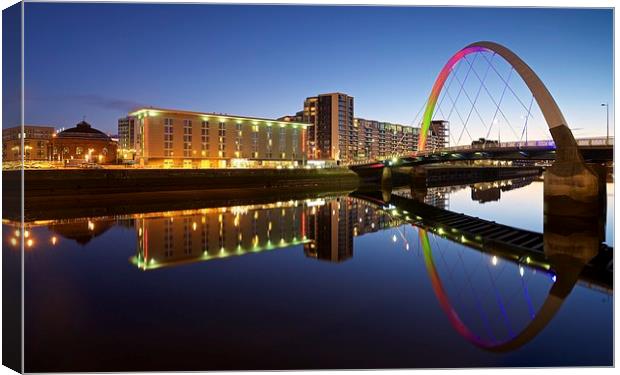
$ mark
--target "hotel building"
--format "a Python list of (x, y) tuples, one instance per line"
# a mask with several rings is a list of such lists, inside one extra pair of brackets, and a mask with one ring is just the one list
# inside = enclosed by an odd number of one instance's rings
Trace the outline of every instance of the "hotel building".
[(136, 139), (133, 147), (136, 151), (136, 158), (140, 164), (168, 168), (212, 168), (285, 167), (302, 165), (306, 159), (306, 130), (309, 124), (301, 122), (291, 122), (232, 115), (157, 108), (142, 108), (128, 115), (135, 118), (136, 132)]

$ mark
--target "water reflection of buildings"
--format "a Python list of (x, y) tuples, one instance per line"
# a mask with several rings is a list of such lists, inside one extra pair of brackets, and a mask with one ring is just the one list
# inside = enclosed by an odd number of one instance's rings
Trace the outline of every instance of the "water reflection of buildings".
[(487, 182), (476, 183), (470, 186), (471, 190), (471, 200), (482, 203), (494, 201), (499, 201), (501, 198), (501, 192), (503, 192), (524, 187), (532, 183), (537, 177), (528, 176), (517, 179)]
[(93, 239), (101, 235), (106, 232), (116, 224), (116, 221), (112, 219), (104, 219), (106, 220), (91, 221), (91, 220), (71, 222), (63, 222), (50, 224), (48, 228), (50, 231), (67, 239), (73, 240), (83, 246), (89, 243)]
[[(31, 223), (24, 229), (35, 226), (47, 226), (51, 233), (50, 241), (54, 244), (62, 237), (84, 245), (116, 225), (135, 229), (137, 244), (137, 253), (131, 260), (136, 266), (143, 270), (210, 260), (302, 245), (306, 257), (333, 262), (343, 262), (353, 257), (354, 237), (401, 225), (405, 222), (388, 209), (354, 197), (330, 197), (324, 198), (250, 205), (127, 215), (112, 217), (74, 219)], [(422, 194), (413, 192), (426, 203), (442, 209), (448, 209), (450, 192), (468, 187), (464, 185), (455, 187), (433, 187), (425, 189)], [(507, 190), (527, 185), (532, 179), (525, 179), (472, 185), (472, 191)], [(411, 197), (412, 189), (394, 190), (397, 195)], [(25, 246), (31, 248), (35, 246), (36, 239), (30, 235)], [(15, 246), (20, 239), (16, 237), (11, 239)]]
[(167, 266), (235, 256), (287, 247), (308, 242), (305, 230), (305, 202), (291, 201), (261, 205), (241, 206), (141, 215), (136, 220), (136, 229), (138, 249), (137, 255), (131, 260), (141, 269), (151, 269)]
[(304, 253), (309, 257), (334, 262), (341, 262), (353, 257), (353, 238), (364, 234), (399, 225), (399, 221), (394, 219), (388, 214), (378, 210), (371, 204), (359, 199), (347, 197), (339, 198), (329, 201), (322, 205), (311, 208), (308, 215), (307, 232), (311, 241), (304, 245)]
[(168, 266), (218, 259), (283, 248), (303, 244), (305, 256), (339, 263), (353, 257), (353, 237), (397, 225), (397, 221), (385, 213), (380, 213), (367, 202), (352, 198), (335, 198), (303, 201), (280, 202), (262, 205), (241, 206), (141, 215), (135, 220), (138, 250), (132, 262), (141, 269), (147, 270)]
[(423, 187), (419, 189), (408, 187), (400, 187), (391, 192), (399, 197), (414, 199), (423, 203), (446, 210), (450, 210), (450, 194), (469, 187), (471, 190), (471, 200), (483, 203), (493, 201), (498, 201), (501, 197), (501, 192), (516, 189), (527, 186), (539, 178), (536, 176), (527, 176), (515, 179), (476, 183), (469, 185), (459, 185), (432, 187)]
[[(74, 241), (80, 245), (85, 246), (93, 239), (103, 234), (116, 225), (120, 225), (120, 220), (113, 218), (100, 218), (96, 219), (85, 218), (71, 219), (52, 221), (48, 220), (42, 221), (29, 222), (24, 224), (7, 220), (3, 220), (3, 225), (12, 230), (4, 232), (11, 233), (8, 241), (13, 249), (18, 250), (20, 247), (20, 243), (23, 233), (24, 246), (24, 250), (32, 250), (36, 247), (48, 243), (52, 245), (57, 245), (60, 238)], [(50, 233), (46, 237), (34, 232), (36, 227), (47, 227)], [(129, 223), (132, 222), (130, 218), (125, 220)]]
[[(306, 256), (315, 259), (341, 263), (353, 256), (353, 241), (356, 236), (403, 224), (400, 220), (381, 210), (366, 201), (349, 197), (330, 198), (282, 202), (266, 204), (225, 207), (104, 217), (38, 221), (27, 223), (25, 227), (5, 219), (4, 224), (11, 228), (9, 242), (12, 248), (19, 249), (20, 237), (23, 230), (26, 249), (31, 250), (48, 242), (55, 246), (61, 239), (73, 241), (83, 246), (115, 226), (135, 229), (137, 252), (130, 260), (140, 269), (147, 270), (170, 266), (217, 259), (302, 245)], [(38, 232), (34, 234), (37, 227), (46, 227), (49, 233)]]

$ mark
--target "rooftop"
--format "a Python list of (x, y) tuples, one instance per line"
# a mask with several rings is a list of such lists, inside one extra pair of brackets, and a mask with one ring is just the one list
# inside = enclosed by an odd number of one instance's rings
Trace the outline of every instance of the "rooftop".
[(80, 121), (75, 127), (67, 129), (61, 132), (57, 133), (56, 137), (61, 138), (84, 138), (105, 139), (109, 141), (110, 137), (104, 133), (92, 127), (90, 124), (85, 121)]
[(227, 114), (207, 112), (201, 112), (173, 109), (169, 109), (153, 107), (142, 107), (130, 113), (131, 116), (155, 116), (166, 113), (186, 115), (197, 116), (201, 116), (206, 118), (215, 117), (213, 118), (231, 119), (241, 121), (250, 121), (255, 124), (259, 122), (270, 124), (293, 125), (297, 125), (306, 127), (312, 124), (302, 122), (282, 121), (271, 119)]

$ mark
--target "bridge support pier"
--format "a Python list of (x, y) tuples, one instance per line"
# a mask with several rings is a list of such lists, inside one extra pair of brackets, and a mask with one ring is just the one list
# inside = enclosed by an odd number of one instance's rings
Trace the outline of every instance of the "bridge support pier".
[[(545, 255), (548, 259), (556, 276), (556, 283), (550, 292), (554, 296), (563, 299), (570, 293), (586, 264), (590, 263), (599, 253), (601, 249), (601, 244), (605, 238), (605, 211), (597, 202), (590, 205), (590, 215), (585, 215), (583, 202), (576, 206), (571, 216), (570, 206), (563, 209), (559, 216), (551, 212), (545, 212), (543, 238)], [(549, 198), (545, 196), (545, 208)]]
[(594, 214), (604, 214), (606, 210), (606, 169), (600, 165), (575, 162), (556, 162), (544, 172), (544, 215), (571, 217), (585, 217), (590, 218)]
[(415, 166), (411, 168), (410, 173), (411, 183), (412, 189), (417, 188), (422, 188), (426, 189), (427, 184), (428, 172), (426, 168), (421, 166)]
[(597, 255), (605, 238), (606, 203), (606, 169), (602, 165), (585, 163), (569, 128), (564, 124), (550, 129), (555, 142), (564, 146), (557, 148), (556, 162), (544, 172), (544, 251), (556, 270), (559, 283), (553, 289), (557, 289), (553, 294), (562, 297), (569, 293), (577, 277), (585, 265)]
[(387, 167), (375, 168), (356, 169), (355, 172), (359, 175), (360, 182), (357, 191), (375, 191), (379, 190), (382, 194), (382, 198), (385, 203), (388, 203), (390, 199), (393, 185), (392, 180), (392, 173), (391, 168)]

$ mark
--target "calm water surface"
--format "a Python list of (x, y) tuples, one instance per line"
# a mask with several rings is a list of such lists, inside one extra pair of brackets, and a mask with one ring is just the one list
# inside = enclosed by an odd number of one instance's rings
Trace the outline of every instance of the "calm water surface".
[[(25, 355), (26, 371), (84, 371), (436, 367), (612, 365), (613, 341), (613, 290), (598, 283), (578, 281), (546, 323), (520, 344), (512, 346), (540, 315), (549, 314), (545, 306), (556, 277), (554, 265), (495, 255), (453, 240), (434, 230), (409, 224), (411, 213), (349, 196), (332, 196), (313, 199), (191, 210), (33, 222), (27, 226), (29, 242), (25, 253)], [(540, 233), (544, 232), (542, 182), (518, 180), (428, 190), (424, 201), (434, 206)], [(613, 183), (608, 186), (605, 242), (613, 247)], [(16, 251), (10, 236), (19, 228), (4, 222), (5, 251)], [(405, 197), (412, 195), (406, 188), (393, 193)]]

